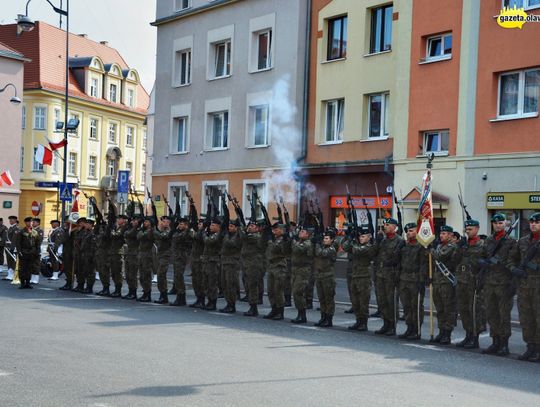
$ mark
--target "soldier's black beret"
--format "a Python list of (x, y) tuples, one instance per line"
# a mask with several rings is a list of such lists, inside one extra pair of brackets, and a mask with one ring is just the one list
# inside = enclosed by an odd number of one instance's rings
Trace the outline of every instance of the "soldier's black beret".
[(361, 226), (358, 230), (359, 234), (361, 235), (365, 235), (370, 234), (370, 228), (367, 226)]
[(95, 220), (90, 218), (88, 218), (84, 221), (86, 221), (86, 223), (91, 224), (93, 225), (95, 222)]
[(0, 222), (3, 222), (3, 218), (0, 218)]
[(309, 233), (313, 233), (314, 232), (314, 228), (312, 227), (304, 226), (300, 226), (299, 230), (303, 230)]
[(171, 218), (169, 216), (165, 215), (163, 216), (162, 217), (161, 215), (160, 220), (169, 220), (170, 222)]
[(297, 225), (297, 223), (293, 221), (290, 221), (290, 226), (292, 227), (296, 227)]
[(33, 220), (31, 221), (34, 221), (38, 223), (39, 223), (41, 222), (40, 218), (36, 217), (35, 217), (31, 219)]
[(407, 223), (404, 228), (405, 232), (409, 231), (409, 230), (414, 228), (415, 229), (417, 228), (417, 224), (412, 222), (408, 223)]
[(178, 220), (179, 223), (189, 223), (189, 219), (185, 217), (180, 217)]
[(145, 216), (144, 219), (144, 221), (148, 221), (153, 224), (154, 224), (154, 218), (151, 216)]
[(9, 218), (7, 219), (17, 220), (18, 219), (17, 216), (12, 215), (7, 217)]
[(53, 219), (55, 220), (51, 220), (50, 223), (50, 224), (55, 223), (59, 223), (61, 222), (57, 219)]
[(219, 218), (215, 217), (216, 218), (212, 218), (211, 223), (219, 225), (223, 224), (222, 223), (222, 222)]
[(386, 218), (384, 221), (385, 224), (389, 224), (398, 225), (398, 221), (396, 219), (392, 218)]
[(271, 225), (272, 229), (277, 228), (283, 228), (285, 225), (278, 223), (280, 222), (275, 222), (275, 223)]
[(323, 236), (327, 236), (331, 238), (332, 239), (334, 239), (336, 237), (336, 233), (332, 230), (327, 230), (324, 234)]
[(479, 227), (479, 221), (472, 219), (465, 221), (465, 225), (466, 227), (469, 226), (474, 226)]
[(34, 219), (31, 217), (26, 217), (24, 220), (24, 222), (30, 222)]
[(121, 214), (116, 217), (119, 219), (124, 219), (128, 220), (129, 218), (127, 215)]
[(198, 220), (198, 223), (204, 223), (205, 222), (205, 218), (204, 217), (200, 217)]
[(537, 213), (533, 213), (529, 218), (529, 221), (537, 222), (540, 221), (540, 212), (535, 212)]
[(448, 225), (442, 225), (440, 229), (441, 232), (450, 232), (450, 233), (454, 232), (453, 227)]
[(495, 222), (506, 221), (506, 215), (502, 213), (498, 212), (493, 215), (491, 219), (491, 222)]
[(461, 240), (461, 236), (459, 232), (455, 231), (454, 230), (453, 234), (455, 238), (459, 240), (460, 238)]

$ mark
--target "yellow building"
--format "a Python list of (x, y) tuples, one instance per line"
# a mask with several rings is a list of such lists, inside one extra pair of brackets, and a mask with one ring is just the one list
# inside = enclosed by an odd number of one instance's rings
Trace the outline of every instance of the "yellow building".
[[(69, 133), (67, 151), (67, 182), (78, 184), (78, 188), (88, 195), (94, 195), (102, 211), (107, 212), (107, 192), (116, 201), (117, 187), (116, 183), (118, 170), (129, 170), (133, 188), (143, 195), (146, 172), (146, 127), (145, 120), (149, 98), (141, 84), (137, 71), (129, 68), (119, 53), (104, 42), (97, 43), (81, 35), (70, 34), (70, 57), (68, 118), (80, 120), (76, 132)], [(48, 227), (50, 220), (60, 217), (61, 207), (57, 189), (37, 187), (36, 182), (62, 182), (64, 165), (63, 148), (57, 150), (51, 166), (41, 164), (35, 160), (35, 148), (40, 144), (48, 147), (49, 141), (57, 142), (63, 139), (63, 130), (56, 130), (58, 122), (64, 122), (65, 62), (65, 51), (57, 45), (65, 42), (65, 32), (42, 22), (37, 22), (35, 30), (16, 36), (16, 25), (0, 25), (0, 40), (32, 59), (25, 67), (23, 112), (22, 116), (23, 138), (21, 156), (21, 191), (19, 217), (30, 216), (33, 201), (41, 205), (42, 226)], [(93, 215), (82, 192), (79, 201), (80, 216)], [(125, 209), (124, 205), (118, 205), (121, 211)]]

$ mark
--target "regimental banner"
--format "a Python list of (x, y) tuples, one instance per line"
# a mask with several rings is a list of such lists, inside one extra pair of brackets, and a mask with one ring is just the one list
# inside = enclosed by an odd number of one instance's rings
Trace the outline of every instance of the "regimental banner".
[(417, 241), (423, 246), (427, 248), (432, 241), (435, 240), (435, 230), (433, 220), (432, 191), (432, 185), (431, 170), (429, 169), (423, 178), (423, 182), (421, 194), (421, 199), (419, 205), (419, 213), (417, 227)]

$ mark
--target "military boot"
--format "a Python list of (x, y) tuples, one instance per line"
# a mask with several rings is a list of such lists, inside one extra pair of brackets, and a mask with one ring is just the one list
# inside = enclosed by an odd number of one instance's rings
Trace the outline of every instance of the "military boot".
[(169, 303), (168, 298), (168, 296), (166, 292), (164, 293), (160, 293), (160, 295), (159, 299), (154, 301), (154, 303), (159, 304), (167, 304)]
[(357, 330), (360, 325), (361, 325), (361, 321), (358, 319), (357, 318), (355, 324), (348, 326), (347, 329), (352, 331)]
[(463, 340), (456, 344), (456, 347), (465, 347), (466, 344), (470, 342), (472, 335), (471, 333), (467, 332), (465, 338)]
[(411, 325), (407, 325), (407, 328), (405, 332), (399, 335), (398, 336), (399, 339), (407, 339), (409, 335), (410, 335), (413, 330), (413, 327)]
[(126, 299), (130, 300), (137, 299), (136, 294), (136, 290), (129, 290), (128, 294), (124, 296), (122, 296), (122, 299)]
[(247, 295), (244, 295), (244, 297), (241, 297), (240, 300), (242, 302), (249, 302), (249, 299)]
[(540, 345), (536, 344), (534, 345), (533, 346), (534, 352), (530, 358), (528, 360), (531, 362), (540, 362)]
[(259, 296), (258, 305), (263, 305), (263, 299), (264, 295), (262, 292)]
[(93, 284), (91, 285), (87, 285), (86, 289), (83, 290), (82, 293), (89, 294), (93, 294)]
[(505, 356), (509, 355), (509, 353), (508, 338), (500, 338), (500, 345), (498, 350), (496, 354), (498, 355), (496, 356)]
[(257, 306), (256, 304), (252, 304), (247, 312), (244, 312), (243, 316), (254, 317), (258, 316), (258, 311)]
[(208, 311), (215, 311), (216, 309), (217, 300), (211, 300), (209, 299), (207, 303), (204, 307), (203, 309), (204, 309)]
[(327, 315), (326, 314), (321, 312), (321, 317), (319, 321), (313, 325), (316, 326), (322, 326), (322, 325), (326, 319), (327, 317)]
[(306, 309), (310, 309), (309, 310), (313, 309), (313, 304), (312, 299), (311, 301), (307, 301)]
[(74, 289), (75, 292), (82, 292), (80, 293), (84, 292), (84, 285), (79, 283)]
[(333, 327), (333, 315), (327, 315), (325, 320), (321, 323), (320, 327), (323, 327), (328, 328)]
[(174, 284), (173, 285), (170, 290), (169, 290), (167, 294), (170, 295), (175, 295), (177, 294), (177, 290)]
[(478, 335), (471, 335), (470, 338), (469, 342), (467, 342), (464, 346), (465, 349), (475, 349), (479, 347)]
[(386, 333), (385, 331), (385, 335), (390, 336), (392, 336), (396, 334), (396, 327), (395, 323), (389, 322), (389, 327), (387, 331)]
[(290, 307), (292, 306), (291, 299), (290, 297), (286, 298), (285, 299), (284, 307)]
[(151, 302), (151, 293), (149, 292), (143, 292), (143, 293), (140, 298), (137, 299), (137, 301), (144, 303)]
[(68, 282), (66, 282), (65, 285), (59, 288), (61, 290), (72, 290), (72, 284)]
[(386, 334), (386, 332), (390, 329), (390, 325), (389, 321), (385, 320), (384, 319), (383, 325), (380, 329), (375, 331), (375, 334), (380, 334), (378, 335)]
[(96, 293), (96, 295), (103, 296), (109, 296), (110, 294), (109, 286), (104, 286), (102, 290)]
[(518, 357), (518, 359), (523, 361), (527, 361), (529, 360), (531, 356), (533, 356), (535, 352), (535, 348), (534, 344), (527, 344), (527, 349), (523, 354)]
[(186, 304), (186, 300), (185, 293), (180, 293), (178, 294), (177, 295), (175, 301), (170, 304), (172, 306), (185, 306)]
[(382, 317), (382, 315), (380, 311), (378, 310), (373, 313), (369, 315), (369, 318), (378, 318)]
[(444, 330), (442, 329), (440, 329), (438, 334), (433, 338), (428, 341), (431, 343), (440, 343), (441, 340), (444, 334)]
[(277, 313), (277, 308), (273, 306), (270, 312), (264, 316), (262, 317), (265, 319), (272, 319)]
[(416, 328), (413, 327), (410, 333), (406, 338), (408, 340), (417, 340), (421, 339), (421, 335)]
[(443, 330), (443, 335), (440, 340), (439, 343), (442, 345), (447, 345), (451, 344), (451, 335), (452, 331), (450, 330)]
[(284, 307), (278, 307), (275, 315), (270, 319), (275, 320), (283, 320), (284, 318)]
[(189, 305), (189, 307), (194, 308), (201, 308), (201, 309), (205, 307), (204, 298), (205, 297), (197, 297), (197, 300), (193, 303)]
[(349, 314), (355, 313), (354, 312), (352, 305), (350, 308), (344, 311), (344, 313)]
[(296, 318), (291, 320), (292, 323), (299, 324), (305, 323), (307, 322), (306, 311), (305, 309), (301, 309), (303, 310), (298, 310), (298, 313)]
[(483, 352), (480, 353), (485, 354), (496, 354), (498, 351), (500, 347), (500, 338), (497, 336), (496, 336), (492, 338), (492, 344), (487, 348), (481, 351)]
[(111, 297), (115, 298), (120, 297), (121, 297), (121, 286), (115, 286), (115, 290), (112, 294), (111, 292)]
[(227, 303), (227, 305), (223, 308), (220, 309), (219, 312), (224, 313), (231, 314), (229, 313), (234, 313), (236, 312), (235, 305), (234, 303)]

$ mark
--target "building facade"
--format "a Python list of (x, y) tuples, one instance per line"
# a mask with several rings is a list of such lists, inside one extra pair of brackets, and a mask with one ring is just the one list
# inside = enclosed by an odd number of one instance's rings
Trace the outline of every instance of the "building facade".
[[(0, 40), (22, 53), (26, 54), (32, 60), (27, 66), (24, 77), (24, 103), (22, 107), (23, 144), (21, 150), (20, 170), (21, 180), (20, 217), (28, 216), (34, 201), (41, 204), (44, 226), (60, 215), (59, 195), (57, 188), (43, 188), (36, 186), (36, 182), (55, 182), (63, 180), (63, 160), (67, 159), (67, 182), (78, 184), (78, 188), (89, 196), (95, 196), (100, 207), (106, 208), (106, 193), (116, 200), (118, 170), (129, 170), (133, 188), (140, 193), (144, 192), (146, 133), (145, 118), (149, 100), (148, 95), (140, 83), (137, 71), (129, 67), (118, 52), (105, 42), (98, 43), (89, 39), (84, 35), (70, 34), (69, 79), (69, 104), (68, 119), (79, 119), (79, 125), (76, 131), (68, 133), (67, 157), (63, 157), (63, 148), (54, 155), (52, 165), (41, 165), (35, 158), (35, 150), (38, 143), (48, 147), (49, 141), (57, 142), (63, 139), (63, 130), (56, 130), (64, 120), (65, 64), (65, 49), (57, 46), (65, 42), (65, 31), (42, 22), (37, 22), (35, 29), (17, 36), (16, 25), (0, 25)], [(79, 202), (81, 215), (93, 215), (82, 193)]]
[[(183, 213), (187, 210), (186, 189), (191, 192), (201, 212), (205, 212), (207, 198), (226, 191), (237, 197), (247, 217), (250, 211), (247, 197), (256, 189), (264, 204), (282, 195), (292, 215), (298, 198), (293, 166), (299, 156), (302, 142), (303, 108), (306, 89), (306, 25), (309, 18), (307, 0), (241, 1), (226, 0), (210, 2), (204, 0), (182, 1), (169, 0), (157, 2), (157, 18), (154, 24), (158, 31), (154, 134), (152, 161), (154, 195), (165, 195), (173, 204), (175, 192), (180, 194)], [(274, 213), (274, 204), (269, 209)]]

